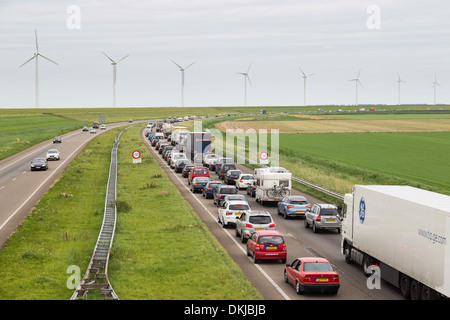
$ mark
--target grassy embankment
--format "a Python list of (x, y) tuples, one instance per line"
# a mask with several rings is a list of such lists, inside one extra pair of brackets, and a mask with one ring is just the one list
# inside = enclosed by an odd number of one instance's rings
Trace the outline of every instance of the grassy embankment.
[[(192, 208), (188, 205), (150, 154), (139, 137), (139, 128), (131, 128), (122, 135), (119, 147), (118, 194), (118, 220), (109, 269), (111, 283), (121, 299), (260, 299), (261, 297), (220, 245), (198, 218)], [(78, 265), (83, 276), (89, 262), (102, 222), (105, 195), (109, 169), (110, 154), (114, 139), (120, 129), (114, 129), (95, 138), (67, 168), (60, 178), (46, 194), (0, 251), (0, 299), (33, 299), (68, 300), (74, 291), (65, 285), (70, 274), (65, 272), (70, 265)], [(131, 163), (131, 152), (135, 149), (141, 150), (143, 162), (138, 168)]]

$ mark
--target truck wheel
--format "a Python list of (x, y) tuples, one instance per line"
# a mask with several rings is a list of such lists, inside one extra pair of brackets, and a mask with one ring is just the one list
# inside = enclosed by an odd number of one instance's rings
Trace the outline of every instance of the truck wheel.
[(362, 266), (363, 270), (365, 276), (368, 277), (372, 275), (372, 272), (368, 269), (370, 269), (370, 266), (374, 264), (372, 259), (369, 255), (365, 254), (363, 260)]
[(344, 255), (346, 263), (351, 264), (353, 264), (353, 260), (351, 258), (351, 249), (349, 245), (347, 245), (344, 250)]
[(420, 283), (416, 280), (412, 280), (411, 283), (410, 294), (411, 300), (420, 300), (421, 296), (421, 283)]
[(399, 285), (401, 293), (406, 299), (408, 299), (410, 298), (410, 294), (411, 280), (407, 275), (401, 274), (399, 282)]

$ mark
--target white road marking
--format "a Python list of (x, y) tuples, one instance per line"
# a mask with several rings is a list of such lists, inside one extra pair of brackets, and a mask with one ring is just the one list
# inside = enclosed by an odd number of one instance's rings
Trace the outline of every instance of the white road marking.
[[(276, 283), (263, 269), (260, 265), (255, 264), (254, 266), (258, 269), (261, 273), (275, 288), (284, 298), (286, 300), (291, 300), (289, 297)], [(190, 191), (180, 178), (171, 170), (169, 171), (179, 180), (181, 184), (185, 189), (189, 191), (190, 195), (201, 205), (211, 218), (215, 221), (217, 221), (216, 217), (212, 214), (194, 194), (190, 192)], [(247, 254), (243, 247), (242, 247), (230, 233), (223, 229), (222, 229), (225, 233), (234, 243), (240, 250), (244, 254), (247, 256)], [(144, 139), (148, 145), (152, 148), (148, 140), (149, 139)], [(163, 159), (159, 154), (155, 152), (162, 161)], [(170, 169), (169, 165), (163, 161), (164, 164)]]

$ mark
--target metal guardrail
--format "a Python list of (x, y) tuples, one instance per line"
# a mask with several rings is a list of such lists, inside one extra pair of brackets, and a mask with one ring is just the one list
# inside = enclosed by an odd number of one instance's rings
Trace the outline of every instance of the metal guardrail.
[(109, 281), (107, 272), (110, 253), (115, 231), (117, 214), (116, 203), (117, 169), (117, 153), (120, 136), (126, 128), (119, 132), (115, 138), (115, 142), (112, 149), (109, 176), (105, 201), (104, 217), (102, 225), (92, 257), (86, 272), (83, 278), (73, 294), (70, 300), (77, 300), (86, 299), (90, 290), (99, 290), (103, 299), (108, 300), (119, 300)]

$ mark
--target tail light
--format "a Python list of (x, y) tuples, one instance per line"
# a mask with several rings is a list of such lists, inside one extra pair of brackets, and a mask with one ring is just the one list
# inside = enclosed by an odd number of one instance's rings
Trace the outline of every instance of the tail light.
[(284, 243), (280, 246), (282, 246), (282, 251), (287, 251), (286, 246), (286, 244)]
[(293, 205), (287, 205), (287, 209), (293, 208), (295, 206)]
[(253, 225), (249, 224), (245, 224), (245, 227), (248, 228), (253, 228)]
[(240, 183), (243, 183), (243, 179), (240, 179)]
[(196, 186), (200, 185), (198, 183), (194, 183), (195, 187)]
[(270, 223), (269, 228), (275, 228), (276, 224), (274, 223), (272, 224), (271, 225)]
[(304, 277), (303, 282), (307, 283), (312, 282), (314, 282), (313, 278), (311, 277)]
[(230, 212), (228, 212), (227, 210), (226, 215), (232, 215), (234, 213)]
[(311, 209), (311, 205), (306, 205), (307, 208)]
[(332, 283), (339, 283), (339, 276), (337, 275), (333, 275), (335, 276), (331, 276), (330, 279)]
[(318, 217), (317, 215), (316, 222), (321, 222), (321, 216), (319, 215)]

